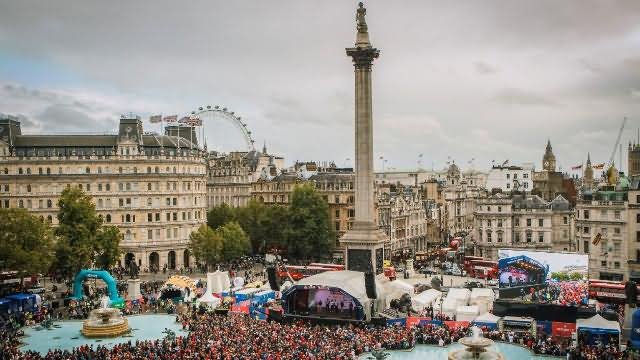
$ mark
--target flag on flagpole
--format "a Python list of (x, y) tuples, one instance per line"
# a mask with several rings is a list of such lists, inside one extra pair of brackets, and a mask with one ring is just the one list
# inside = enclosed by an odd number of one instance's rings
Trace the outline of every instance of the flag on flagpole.
[(578, 170), (582, 169), (582, 164), (579, 165), (571, 167), (572, 170)]
[(172, 123), (177, 121), (177, 115), (173, 115), (169, 116), (165, 116), (163, 119), (163, 121), (168, 123)]
[(592, 242), (593, 245), (599, 245), (597, 244), (601, 241), (602, 237), (601, 233), (598, 233), (594, 238)]
[(162, 115), (153, 115), (149, 117), (149, 122), (152, 123), (158, 123), (162, 122)]
[(593, 166), (594, 169), (598, 169), (600, 170), (604, 169), (605, 164), (603, 163), (599, 163), (601, 164), (597, 164)]

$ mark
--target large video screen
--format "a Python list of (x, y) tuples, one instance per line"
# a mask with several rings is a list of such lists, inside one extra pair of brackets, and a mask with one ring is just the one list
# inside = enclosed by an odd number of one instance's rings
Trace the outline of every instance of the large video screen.
[(498, 265), (500, 298), (509, 298), (542, 303), (558, 304), (568, 306), (582, 306), (588, 304), (588, 255), (571, 253), (552, 252), (500, 249), (498, 253)]

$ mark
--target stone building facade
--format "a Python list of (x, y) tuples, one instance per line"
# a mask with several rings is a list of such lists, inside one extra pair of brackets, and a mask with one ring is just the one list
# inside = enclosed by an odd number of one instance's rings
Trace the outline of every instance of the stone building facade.
[(192, 142), (185, 138), (144, 133), (140, 117), (125, 116), (120, 119), (118, 134), (105, 135), (23, 135), (19, 120), (7, 117), (0, 120), (0, 207), (25, 208), (56, 226), (57, 220), (57, 201), (63, 189), (68, 186), (78, 187), (93, 197), (98, 215), (102, 217), (105, 224), (116, 225), (124, 237), (121, 244), (124, 254), (120, 262), (134, 261), (143, 269), (177, 268), (192, 266), (194, 260), (187, 248), (190, 233), (206, 221), (206, 167), (205, 154), (198, 148), (196, 140)]
[(208, 166), (207, 197), (209, 208), (225, 204), (231, 207), (240, 207), (247, 206), (251, 198), (252, 184), (259, 179), (271, 179), (279, 174), (284, 165), (284, 158), (267, 154), (266, 146), (262, 152), (257, 151), (241, 152), (231, 152), (227, 154), (220, 154), (216, 152), (209, 152), (207, 162)]
[(552, 201), (548, 202), (536, 195), (517, 195), (509, 196), (501, 193), (497, 193), (487, 198), (479, 200), (475, 214), (475, 226), (473, 236), (474, 254), (480, 256), (497, 261), (499, 249), (519, 249), (541, 251), (575, 251), (571, 244), (573, 223), (573, 212), (568, 201), (560, 196)]

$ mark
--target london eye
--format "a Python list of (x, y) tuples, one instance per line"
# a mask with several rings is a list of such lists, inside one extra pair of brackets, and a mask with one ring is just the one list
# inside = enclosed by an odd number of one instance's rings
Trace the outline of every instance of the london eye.
[(203, 132), (204, 135), (204, 129), (207, 125), (211, 125), (218, 121), (224, 121), (234, 126), (240, 133), (247, 151), (251, 151), (255, 150), (254, 145), (255, 141), (252, 137), (252, 132), (248, 127), (246, 122), (239, 116), (235, 112), (230, 110), (226, 107), (206, 105), (208, 106), (202, 106), (191, 112), (191, 116), (199, 118), (202, 122)]

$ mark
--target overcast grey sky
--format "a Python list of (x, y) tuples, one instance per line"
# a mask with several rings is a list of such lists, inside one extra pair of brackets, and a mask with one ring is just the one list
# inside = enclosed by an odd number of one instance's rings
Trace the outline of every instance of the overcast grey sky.
[[(202, 105), (225, 105), (243, 117), (248, 123), (259, 146), (265, 139), (270, 151), (284, 155), (289, 160), (334, 160), (340, 165), (353, 156), (353, 68), (343, 49), (354, 44), (356, 1), (337, 0), (225, 1), (21, 1), (0, 0), (0, 112), (23, 115), (25, 131), (113, 131), (120, 113), (132, 111), (147, 118), (150, 113), (184, 114)], [(443, 167), (449, 155), (464, 168), (475, 157), (475, 169), (488, 169), (491, 161), (534, 162), (539, 169), (547, 137), (551, 139), (559, 164), (565, 169), (584, 161), (589, 150), (595, 163), (608, 161), (623, 116), (630, 118), (622, 143), (635, 139), (640, 120), (640, 1), (390, 1), (374, 0), (366, 2), (371, 41), (382, 51), (374, 66), (374, 133), (376, 158), (384, 154), (389, 168), (415, 168), (419, 153), (424, 153), (423, 167)], [(239, 134), (228, 124), (220, 122), (206, 125), (209, 147), (227, 150), (243, 145)]]

